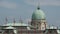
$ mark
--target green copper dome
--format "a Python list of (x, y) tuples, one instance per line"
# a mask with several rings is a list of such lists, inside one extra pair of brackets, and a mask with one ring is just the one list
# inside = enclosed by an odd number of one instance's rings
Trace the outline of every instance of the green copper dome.
[(45, 19), (45, 15), (43, 11), (39, 8), (37, 8), (37, 9), (34, 13), (33, 11), (32, 18), (33, 19)]

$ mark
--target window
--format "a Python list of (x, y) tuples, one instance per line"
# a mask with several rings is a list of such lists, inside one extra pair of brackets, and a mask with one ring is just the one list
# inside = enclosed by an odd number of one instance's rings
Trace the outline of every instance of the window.
[(38, 25), (37, 23), (37, 30), (39, 26)]
[(41, 28), (44, 29), (44, 27)]

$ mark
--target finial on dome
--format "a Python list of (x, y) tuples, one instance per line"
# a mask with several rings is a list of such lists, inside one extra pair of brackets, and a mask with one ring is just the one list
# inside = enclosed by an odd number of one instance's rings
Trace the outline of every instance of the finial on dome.
[(40, 8), (38, 5), (37, 9), (39, 10)]
[(40, 7), (40, 3), (39, 0), (38, 0), (38, 4), (37, 8), (39, 11)]

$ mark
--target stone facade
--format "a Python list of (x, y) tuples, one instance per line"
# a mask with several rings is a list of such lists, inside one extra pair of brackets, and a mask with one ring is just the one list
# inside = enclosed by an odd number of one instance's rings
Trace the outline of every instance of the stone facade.
[[(3, 29), (7, 27), (6, 26), (2, 26), (3, 28), (1, 30), (0, 34), (60, 34), (56, 31), (59, 29), (48, 29), (42, 30), (32, 29), (28, 30), (26, 26), (22, 27), (23, 26), (18, 27), (14, 26), (16, 27), (13, 27), (17, 29)], [(14, 31), (15, 30), (17, 31)], [(60, 32), (60, 31), (59, 30), (59, 32)]]

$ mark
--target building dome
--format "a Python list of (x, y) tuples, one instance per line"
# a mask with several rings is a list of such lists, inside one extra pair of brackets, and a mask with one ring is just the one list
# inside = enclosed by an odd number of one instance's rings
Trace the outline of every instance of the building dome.
[(33, 19), (35, 20), (36, 19), (45, 19), (45, 15), (43, 11), (38, 7), (34, 13), (33, 11), (32, 18)]

